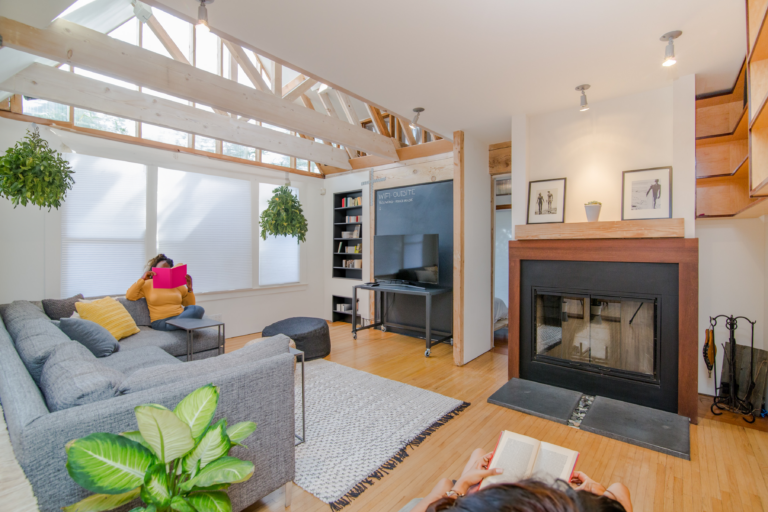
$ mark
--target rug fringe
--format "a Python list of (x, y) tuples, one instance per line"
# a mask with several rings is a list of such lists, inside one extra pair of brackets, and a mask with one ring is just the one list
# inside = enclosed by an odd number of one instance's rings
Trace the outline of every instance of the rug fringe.
[(409, 442), (394, 455), (366, 478), (355, 486), (341, 498), (329, 503), (332, 512), (339, 512), (345, 507), (351, 504), (354, 499), (358, 498), (361, 494), (375, 483), (373, 479), (379, 481), (408, 457), (407, 448), (416, 448), (441, 427), (472, 404), (464, 402), (440, 418)]

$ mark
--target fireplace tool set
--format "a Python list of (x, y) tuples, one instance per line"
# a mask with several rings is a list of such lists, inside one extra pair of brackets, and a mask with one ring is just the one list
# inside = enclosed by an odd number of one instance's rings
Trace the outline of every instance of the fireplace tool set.
[[(755, 408), (750, 400), (755, 389), (755, 384), (753, 368), (754, 356), (754, 326), (756, 322), (742, 316), (737, 317), (724, 315), (710, 317), (710, 328), (706, 330), (706, 339), (703, 351), (703, 356), (709, 372), (715, 371), (715, 395), (710, 411), (717, 416), (723, 414), (717, 410), (724, 410), (744, 415), (743, 419), (749, 423), (755, 423)], [(749, 379), (746, 384), (747, 388), (741, 399), (738, 394), (739, 388), (738, 380), (739, 369), (737, 362), (737, 346), (735, 338), (735, 333), (740, 319), (744, 320), (751, 324), (751, 349), (749, 361)], [(725, 370), (727, 364), (729, 381), (723, 382), (721, 377), (721, 382), (718, 389), (717, 382), (715, 330), (718, 318), (725, 318), (725, 326), (729, 331), (730, 335), (729, 339), (730, 345), (727, 350), (723, 343), (724, 357), (723, 365)]]

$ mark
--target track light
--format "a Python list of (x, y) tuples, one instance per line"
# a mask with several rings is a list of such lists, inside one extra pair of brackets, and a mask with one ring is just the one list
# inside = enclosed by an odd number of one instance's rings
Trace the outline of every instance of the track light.
[(678, 30), (669, 32), (661, 36), (660, 40), (668, 42), (668, 43), (665, 49), (665, 59), (662, 65), (668, 67), (676, 64), (677, 60), (676, 62), (674, 47), (674, 40), (682, 35), (681, 31)]
[(419, 119), (420, 115), (425, 109), (420, 107), (417, 107), (412, 110), (416, 113), (411, 123), (410, 124), (410, 128), (414, 129), (418, 129), (417, 123)]
[(213, 0), (199, 0), (200, 4), (198, 8), (198, 19), (197, 26), (201, 28), (206, 31), (210, 31), (208, 20), (208, 16), (207, 9), (206, 5), (211, 4), (215, 1)]
[(581, 84), (574, 89), (581, 92), (580, 105), (580, 111), (585, 111), (589, 110), (589, 107), (585, 91), (590, 88), (590, 84)]

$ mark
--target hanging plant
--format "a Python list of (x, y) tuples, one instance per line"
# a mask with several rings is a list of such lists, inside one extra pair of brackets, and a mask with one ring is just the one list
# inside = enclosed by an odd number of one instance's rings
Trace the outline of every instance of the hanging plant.
[(41, 208), (45, 207), (58, 209), (74, 182), (72, 176), (73, 172), (69, 164), (59, 152), (49, 147), (48, 142), (41, 137), (36, 126), (31, 130), (27, 130), (27, 135), (13, 147), (8, 149), (4, 156), (0, 157), (0, 197), (4, 197), (12, 201), (14, 208), (20, 204), (25, 207), (29, 203)]
[(275, 190), (273, 197), (269, 201), (268, 206), (260, 216), (261, 232), (261, 238), (265, 240), (268, 235), (281, 236), (296, 236), (297, 242), (306, 242), (307, 221), (303, 213), (301, 205), (298, 199), (291, 191), (288, 185), (283, 185)]

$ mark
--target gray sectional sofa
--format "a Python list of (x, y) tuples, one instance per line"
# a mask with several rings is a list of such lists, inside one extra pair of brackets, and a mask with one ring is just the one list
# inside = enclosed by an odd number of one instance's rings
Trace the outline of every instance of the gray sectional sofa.
[[(125, 304), (142, 331), (121, 341), (119, 351), (107, 357), (97, 358), (77, 342), (71, 340), (53, 324), (38, 305), (24, 300), (0, 307), (0, 399), (15, 455), (31, 484), (41, 512), (57, 511), (86, 497), (89, 493), (72, 481), (67, 472), (65, 446), (68, 441), (96, 432), (118, 433), (137, 429), (133, 407), (152, 402), (172, 409), (186, 394), (211, 382), (220, 388), (220, 401), (214, 422), (225, 416), (231, 424), (248, 420), (259, 424), (256, 431), (243, 446), (234, 447), (230, 455), (254, 462), (255, 472), (249, 481), (231, 486), (229, 492), (234, 511), (240, 511), (292, 480), (294, 476), (294, 392), (293, 359), (288, 350), (290, 340), (282, 335), (269, 338), (229, 354), (213, 357), (217, 352), (216, 331), (199, 337), (203, 353), (186, 363), (186, 334), (182, 331), (154, 331), (148, 327), (149, 314), (143, 301)], [(135, 502), (120, 508), (127, 511), (139, 504)]]

